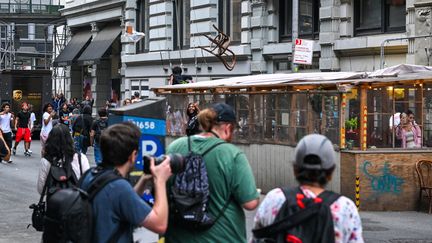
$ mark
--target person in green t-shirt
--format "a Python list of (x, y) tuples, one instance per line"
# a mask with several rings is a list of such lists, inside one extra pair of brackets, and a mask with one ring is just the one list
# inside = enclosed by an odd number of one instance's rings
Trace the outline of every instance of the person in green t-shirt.
[[(221, 216), (211, 228), (204, 231), (194, 231), (186, 229), (174, 222), (170, 217), (168, 228), (165, 237), (165, 242), (246, 242), (246, 230), (245, 217), (243, 209), (249, 210), (253, 210), (259, 205), (259, 194), (257, 191), (254, 177), (250, 166), (245, 154), (238, 148), (231, 143), (233, 132), (236, 125), (236, 117), (233, 108), (226, 104), (218, 103), (202, 111), (198, 115), (198, 120), (204, 132), (191, 137), (191, 147), (193, 151), (200, 154), (222, 140), (227, 142), (216, 147), (204, 156), (208, 175), (210, 196), (209, 213), (215, 218), (222, 212)], [(187, 136), (176, 140), (168, 146), (167, 153), (179, 153), (186, 156), (188, 152), (188, 141)], [(168, 184), (169, 189), (172, 184), (172, 177)], [(222, 210), (227, 203), (227, 207), (223, 213)]]

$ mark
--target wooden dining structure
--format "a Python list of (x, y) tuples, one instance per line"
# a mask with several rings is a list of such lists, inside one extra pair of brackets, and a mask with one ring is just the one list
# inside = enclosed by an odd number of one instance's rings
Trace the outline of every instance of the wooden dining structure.
[[(234, 141), (248, 156), (258, 186), (265, 192), (275, 187), (296, 185), (292, 169), (292, 162), (296, 143), (306, 134), (317, 133), (325, 135), (333, 142), (337, 156), (337, 169), (328, 188), (339, 192), (353, 199), (361, 210), (415, 210), (418, 204), (418, 184), (415, 172), (415, 164), (418, 160), (430, 158), (432, 154), (432, 88), (432, 68), (424, 66), (406, 65), (399, 65), (370, 73), (362, 72), (295, 73), (285, 74), (264, 74), (205, 81), (194, 83), (159, 87), (152, 89), (157, 95), (166, 97), (167, 144), (177, 137), (184, 135), (185, 111), (188, 103), (195, 102), (202, 109), (215, 102), (224, 102), (233, 106), (236, 112), (239, 126), (235, 132)], [(409, 111), (414, 112), (416, 124), (421, 128), (422, 146), (415, 149), (402, 149), (395, 132), (399, 113)]]

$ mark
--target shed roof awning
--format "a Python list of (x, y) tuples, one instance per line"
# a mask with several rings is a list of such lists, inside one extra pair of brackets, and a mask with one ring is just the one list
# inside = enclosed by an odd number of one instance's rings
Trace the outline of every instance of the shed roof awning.
[(57, 57), (54, 62), (54, 66), (66, 66), (71, 65), (73, 61), (77, 58), (90, 41), (92, 36), (90, 31), (81, 31), (72, 36), (71, 40), (69, 42), (59, 55)]
[(120, 26), (107, 26), (101, 30), (91, 42), (86, 49), (78, 59), (78, 63), (85, 64), (88, 62), (92, 62), (90, 64), (99, 59), (103, 56), (112, 44), (116, 38), (120, 35), (121, 31)]
[(152, 90), (157, 93), (172, 92), (187, 92), (195, 90), (201, 90), (219, 89), (223, 90), (227, 89), (234, 90), (247, 89), (255, 87), (260, 88), (276, 88), (290, 86), (312, 86), (316, 87), (329, 86), (336, 87), (342, 84), (350, 84), (357, 85), (361, 83), (369, 84), (372, 83), (393, 83), (424, 80), (425, 81), (432, 81), (432, 67), (402, 64), (400, 65), (371, 73), (361, 72), (327, 72), (305, 73), (271, 74), (254, 75), (222, 79), (207, 81), (202, 81), (194, 83), (175, 85), (169, 85), (153, 88)]

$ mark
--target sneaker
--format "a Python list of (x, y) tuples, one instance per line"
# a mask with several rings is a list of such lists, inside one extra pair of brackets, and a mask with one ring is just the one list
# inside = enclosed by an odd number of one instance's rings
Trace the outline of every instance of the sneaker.
[(13, 148), (12, 151), (13, 155), (16, 155), (16, 148)]
[(23, 153), (25, 154), (23, 155), (27, 156), (31, 156), (31, 154), (27, 151)]
[(28, 150), (26, 151), (31, 155), (32, 155), (32, 151), (30, 149)]
[(12, 163), (14, 161), (10, 160), (8, 161), (6, 162), (8, 163)]

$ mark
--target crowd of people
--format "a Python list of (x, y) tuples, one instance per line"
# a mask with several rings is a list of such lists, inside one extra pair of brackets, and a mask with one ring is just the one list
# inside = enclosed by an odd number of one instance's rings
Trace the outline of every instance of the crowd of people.
[[(44, 127), (43, 154), (37, 187), (39, 193), (48, 197), (57, 190), (44, 189), (49, 183), (51, 168), (56, 167), (65, 168), (72, 184), (86, 191), (92, 189), (104, 177), (111, 174), (119, 178), (108, 182), (94, 194), (91, 202), (93, 225), (91, 242), (132, 242), (134, 228), (142, 226), (163, 236), (166, 242), (218, 242), (227, 240), (231, 242), (246, 242), (246, 221), (244, 211), (258, 209), (254, 221), (254, 236), (250, 242), (265, 242), (270, 239), (277, 243), (279, 239), (292, 239), (303, 236), (286, 229), (274, 231), (273, 235), (262, 236), (259, 231), (280, 223), (278, 214), (287, 214), (288, 201), (291, 209), (301, 210), (301, 206), (322, 203), (320, 209), (327, 213), (326, 218), (318, 221), (327, 225), (324, 229), (331, 229), (331, 234), (325, 234), (319, 231), (311, 231), (313, 236), (320, 240), (312, 242), (363, 242), (361, 221), (354, 203), (348, 198), (325, 190), (325, 185), (331, 180), (335, 167), (335, 154), (332, 143), (322, 135), (308, 135), (300, 141), (296, 149), (293, 167), (299, 186), (294, 188), (295, 194), (285, 193), (286, 188), (276, 188), (268, 193), (261, 205), (259, 201), (259, 192), (247, 157), (238, 147), (231, 143), (237, 124), (237, 118), (233, 108), (227, 104), (217, 103), (206, 109), (200, 110), (197, 104), (189, 103), (187, 109), (187, 136), (177, 139), (167, 147), (167, 154), (162, 161), (156, 163), (155, 158), (150, 158), (150, 174), (143, 174), (134, 187), (126, 180), (133, 169), (138, 155), (141, 134), (140, 129), (131, 123), (122, 123), (108, 126), (106, 109), (99, 110), (99, 119), (92, 121), (90, 106), (85, 105), (80, 114), (73, 119), (67, 115), (67, 105), (59, 106), (65, 114), (60, 116), (58, 124), (52, 125), (55, 114), (53, 105), (47, 104), (44, 110)], [(174, 168), (177, 161), (175, 154), (180, 154), (191, 167), (201, 162), (205, 164), (204, 171), (192, 173), (200, 176), (193, 180), (202, 179), (203, 173), (208, 180), (204, 185), (195, 185), (195, 187), (204, 188), (205, 200), (203, 209), (187, 209), (199, 213), (200, 221), (193, 222), (210, 221), (204, 228), (192, 227), (179, 218), (178, 205), (173, 202), (175, 195), (180, 192), (173, 189), (186, 182), (179, 179), (190, 167), (186, 165), (183, 173)], [(52, 241), (52, 237), (67, 237), (48, 227), (43, 234), (44, 242), (60, 242), (59, 239)], [(142, 199), (149, 182), (153, 182), (154, 206), (150, 205)], [(90, 168), (88, 159), (85, 155), (87, 145), (93, 144), (95, 151), (96, 167)], [(334, 199), (328, 200), (329, 194)], [(317, 213), (317, 217), (324, 217)]]
[[(22, 140), (24, 140), (24, 156), (32, 156), (32, 151), (30, 150), (31, 142), (31, 135), (34, 128), (36, 117), (32, 110), (32, 105), (25, 102), (21, 103), (21, 109), (16, 115), (11, 112), (11, 105), (6, 102), (1, 105), (0, 118), (0, 138), (2, 142), (0, 145), (0, 161), (4, 160), (8, 163), (12, 163), (11, 154), (16, 155), (17, 147)], [(15, 131), (15, 143), (12, 147), (13, 139), (13, 131)]]
[[(108, 113), (105, 107), (98, 110), (97, 120), (92, 117), (93, 101), (88, 97), (81, 102), (74, 98), (68, 102), (62, 94), (53, 97), (53, 101), (44, 105), (40, 137), (42, 148), (42, 157), (36, 189), (46, 201), (48, 210), (56, 193), (67, 188), (78, 187), (85, 191), (90, 191), (99, 185), (97, 192), (91, 194), (92, 226), (91, 242), (132, 242), (134, 228), (142, 226), (164, 237), (166, 242), (218, 242), (226, 238), (230, 242), (292, 242), (335, 242), (363, 242), (361, 221), (356, 207), (350, 199), (325, 189), (335, 170), (335, 154), (332, 143), (324, 136), (316, 134), (305, 136), (297, 145), (294, 158), (286, 162), (293, 161), (293, 172), (299, 186), (276, 188), (270, 191), (260, 204), (260, 193), (246, 155), (231, 142), (238, 126), (238, 119), (232, 107), (223, 103), (217, 103), (201, 111), (196, 103), (189, 103), (186, 110), (187, 120), (183, 125), (187, 136), (176, 139), (166, 148), (167, 156), (156, 162), (156, 158), (150, 158), (149, 174), (144, 173), (133, 187), (128, 180), (129, 174), (135, 167), (135, 162), (139, 152), (141, 130), (132, 123), (121, 123), (108, 126)], [(15, 155), (19, 143), (24, 140), (24, 155), (31, 156), (31, 136), (35, 121), (31, 106), (23, 101), (20, 111), (15, 115), (10, 112), (11, 104), (2, 103), (0, 115), (1, 140), (5, 145), (0, 150), (0, 157), (10, 163), (10, 154)], [(412, 112), (401, 114), (401, 124), (395, 128), (406, 147), (411, 147), (418, 135)], [(67, 242), (68, 234), (60, 223), (50, 224), (46, 221), (42, 242)], [(246, 222), (244, 210), (257, 210), (253, 225), (253, 237), (246, 240)], [(152, 205), (148, 204), (143, 198), (151, 182), (154, 196)], [(91, 167), (86, 154), (89, 146), (94, 148), (95, 167)], [(301, 219), (303, 214), (310, 214), (315, 208), (314, 221)], [(195, 203), (186, 207), (180, 203), (188, 200), (193, 193)], [(138, 92), (128, 103), (141, 102)], [(285, 226), (294, 216), (298, 222), (294, 225)], [(101, 183), (102, 178), (110, 176), (114, 179)], [(16, 129), (15, 144), (11, 140)], [(312, 228), (311, 224), (322, 226)]]

